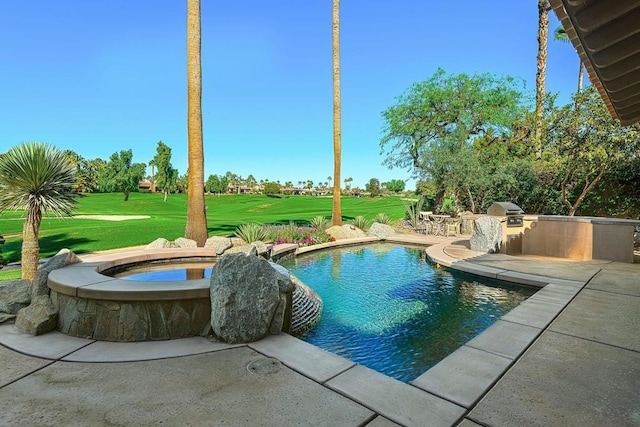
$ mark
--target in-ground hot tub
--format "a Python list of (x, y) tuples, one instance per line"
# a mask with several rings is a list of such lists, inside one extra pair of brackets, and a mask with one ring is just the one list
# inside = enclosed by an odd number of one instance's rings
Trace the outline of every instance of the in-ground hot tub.
[(109, 276), (101, 273), (119, 266), (163, 260), (194, 260), (215, 262), (215, 248), (194, 248), (128, 252), (114, 256), (98, 258), (92, 262), (83, 262), (52, 271), (48, 278), (52, 301), (59, 311), (58, 330), (69, 335), (86, 338), (111, 341), (140, 341), (173, 339), (199, 335), (209, 328), (211, 311), (209, 292), (210, 279), (158, 282), (146, 282), (126, 280)]
[[(184, 248), (131, 252), (95, 257), (89, 261), (72, 265), (52, 271), (48, 277), (52, 301), (59, 311), (58, 330), (68, 335), (105, 341), (142, 341), (174, 339), (200, 335), (209, 331), (211, 318), (210, 279), (205, 277), (203, 268), (212, 267), (217, 259), (213, 248)], [(288, 324), (283, 330), (295, 334), (302, 333), (317, 322), (322, 312), (322, 302), (318, 295), (295, 277), (290, 276), (296, 287), (288, 297), (288, 306), (285, 315)], [(143, 281), (114, 277), (127, 267), (170, 265), (178, 269), (185, 269), (185, 263), (198, 265), (194, 272), (202, 278), (184, 277), (180, 279)], [(282, 245), (280, 249), (273, 252), (280, 256), (295, 252), (297, 245)]]

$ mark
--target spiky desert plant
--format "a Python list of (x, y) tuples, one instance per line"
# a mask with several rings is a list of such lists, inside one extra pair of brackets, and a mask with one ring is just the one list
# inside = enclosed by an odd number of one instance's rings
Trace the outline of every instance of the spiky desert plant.
[(245, 242), (250, 243), (257, 241), (263, 241), (268, 239), (269, 234), (266, 228), (262, 224), (254, 223), (247, 223), (245, 224), (241, 224), (235, 231), (235, 235), (240, 238), (244, 240)]
[(389, 224), (391, 221), (391, 219), (387, 214), (383, 213), (379, 213), (373, 218), (373, 222), (376, 222), (382, 224)]
[(353, 219), (352, 223), (354, 226), (362, 230), (367, 230), (369, 226), (369, 220), (368, 220), (363, 216), (357, 216)]
[(23, 228), (22, 259), (22, 279), (33, 280), (37, 271), (40, 247), (38, 240), (42, 216), (52, 214), (59, 217), (69, 216), (76, 203), (77, 193), (72, 191), (76, 183), (75, 169), (64, 152), (51, 145), (39, 142), (33, 142), (17, 145), (0, 157), (0, 212), (7, 210), (26, 210), (26, 216)]
[(314, 217), (310, 222), (311, 227), (315, 228), (316, 230), (323, 231), (327, 229), (329, 225), (329, 223), (327, 219), (323, 216), (319, 215), (319, 216)]

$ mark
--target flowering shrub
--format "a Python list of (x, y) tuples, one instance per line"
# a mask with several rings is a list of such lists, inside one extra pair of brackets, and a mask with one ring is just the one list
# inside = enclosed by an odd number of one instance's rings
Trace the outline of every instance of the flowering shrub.
[(278, 226), (267, 226), (266, 228), (270, 239), (277, 244), (291, 243), (300, 245), (300, 247), (313, 245), (331, 241), (328, 235), (321, 229), (317, 229), (313, 227), (300, 227), (293, 224), (288, 225)]

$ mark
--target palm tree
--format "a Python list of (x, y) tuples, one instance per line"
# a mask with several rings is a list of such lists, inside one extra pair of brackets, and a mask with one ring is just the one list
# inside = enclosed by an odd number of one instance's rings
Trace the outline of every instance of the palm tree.
[[(571, 42), (565, 29), (560, 25), (554, 32), (554, 39), (560, 41), (567, 43), (571, 43)], [(580, 66), (578, 78), (578, 85), (577, 94), (580, 94), (582, 92), (583, 82), (583, 78), (584, 64), (580, 57)]]
[(52, 213), (58, 217), (69, 216), (76, 203), (77, 194), (72, 190), (76, 183), (75, 168), (65, 153), (52, 146), (42, 143), (34, 143), (23, 143), (11, 149), (0, 158), (0, 212), (9, 209), (17, 210), (26, 209), (26, 217), (23, 229), (22, 258), (22, 279), (33, 280), (38, 269), (39, 247), (38, 241), (42, 215)]
[(542, 131), (543, 109), (546, 88), (545, 87), (546, 74), (547, 52), (548, 28), (549, 18), (548, 14), (550, 8), (547, 0), (538, 0), (538, 47), (537, 62), (536, 85), (536, 108), (535, 115), (536, 119), (535, 136), (535, 142), (536, 158), (540, 159), (542, 155)]
[(342, 225), (341, 204), (340, 176), (341, 168), (341, 109), (340, 86), (339, 41), (339, 0), (333, 0), (332, 21), (332, 42), (333, 64), (333, 102), (334, 106), (333, 111), (334, 118), (333, 122), (334, 146), (334, 164), (332, 225)]
[(204, 164), (201, 99), (202, 90), (201, 83), (201, 34), (200, 11), (200, 0), (187, 0), (187, 48), (188, 124), (188, 201), (185, 237), (196, 241), (197, 245), (203, 247), (208, 236), (204, 198)]

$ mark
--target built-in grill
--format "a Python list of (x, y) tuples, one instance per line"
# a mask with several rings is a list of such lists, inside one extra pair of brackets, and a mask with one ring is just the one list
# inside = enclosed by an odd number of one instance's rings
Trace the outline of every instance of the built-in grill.
[(513, 203), (509, 202), (495, 202), (488, 208), (487, 214), (493, 216), (506, 217), (507, 227), (522, 227), (524, 219), (524, 211), (520, 207)]

